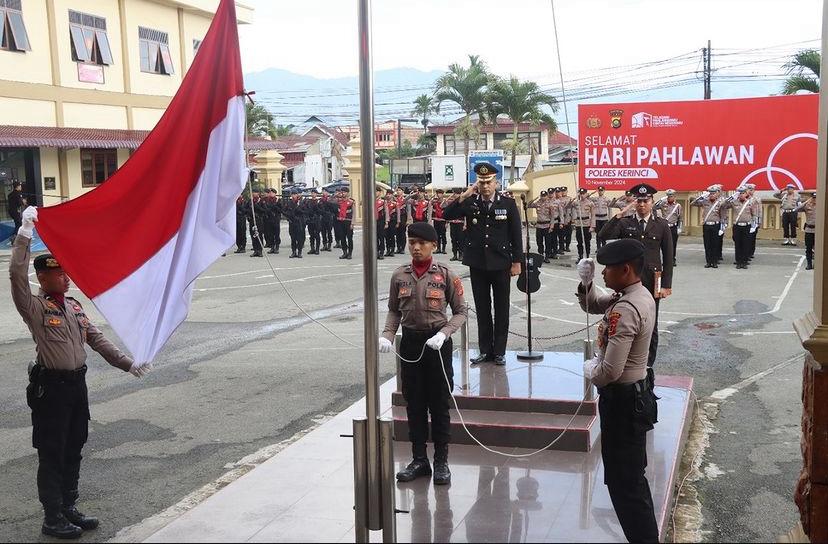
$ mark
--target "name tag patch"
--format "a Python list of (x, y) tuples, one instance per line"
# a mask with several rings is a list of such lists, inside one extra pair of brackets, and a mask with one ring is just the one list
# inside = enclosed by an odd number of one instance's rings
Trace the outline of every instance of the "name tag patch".
[(427, 298), (438, 298), (436, 299), (442, 298), (442, 291), (435, 289), (429, 289), (427, 293)]

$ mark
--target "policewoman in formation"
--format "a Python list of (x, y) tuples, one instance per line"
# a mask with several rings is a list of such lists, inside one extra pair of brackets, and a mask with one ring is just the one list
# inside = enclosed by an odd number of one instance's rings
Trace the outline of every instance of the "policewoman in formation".
[[(390, 353), (397, 330), (402, 325), (402, 340), (400, 346), (402, 392), (407, 404), (407, 414), (413, 461), (396, 475), (399, 481), (406, 482), (432, 474), (426, 448), (429, 432), (429, 414), (431, 421), (431, 436), (434, 446), (434, 483), (441, 486), (450, 483), (451, 475), (448, 465), (448, 447), (450, 439), (449, 401), (453, 388), (452, 343), (451, 336), (467, 319), (467, 311), (461, 279), (445, 265), (432, 261), (432, 254), (437, 249), (438, 237), (433, 225), (423, 222), (417, 222), (408, 227), (408, 244), (413, 262), (395, 270), (391, 279), (386, 323), (379, 342), (379, 352)], [(452, 314), (449, 320), (446, 310), (450, 305)]]
[(58, 261), (52, 255), (39, 255), (33, 262), (40, 289), (37, 295), (32, 295), (29, 285), (30, 246), (38, 210), (30, 206), (22, 213), (22, 225), (13, 244), (10, 272), (12, 298), (16, 308), (29, 329), (36, 344), (36, 362), (30, 368), (27, 401), (32, 411), (33, 446), (38, 452), (37, 489), (45, 514), (42, 530), (43, 535), (66, 539), (80, 538), (83, 531), (98, 528), (98, 519), (82, 514), (76, 507), (82, 447), (87, 440), (90, 415), (85, 375), (87, 370), (85, 343), (97, 352), (111, 365), (141, 378), (152, 367), (134, 368), (133, 361), (106, 338), (90, 321), (78, 301), (66, 295), (70, 282)]
[(605, 484), (625, 536), (629, 542), (657, 542), (659, 534), (655, 518), (652, 496), (645, 474), (647, 464), (646, 435), (657, 419), (656, 400), (647, 376), (647, 364), (650, 340), (655, 324), (655, 302), (650, 292), (640, 281), (645, 264), (645, 246), (639, 240), (626, 238), (610, 243), (599, 249), (596, 256), (598, 263), (606, 266), (602, 273), (606, 285), (614, 294), (601, 294), (593, 284), (595, 265), (592, 259), (584, 259), (576, 266), (580, 279), (577, 295), (581, 307), (590, 313), (604, 314), (599, 326), (594, 359), (584, 362), (584, 376), (598, 388), (602, 454)]
[[(478, 181), (446, 207), (443, 215), (446, 220), (464, 218), (466, 222), (466, 246), (463, 256), (463, 264), (469, 267), (478, 328), (479, 356), (472, 360), (473, 365), (489, 361), (499, 365), (505, 365), (505, 355), (508, 336), (511, 277), (520, 274), (523, 257), (522, 232), (520, 215), (515, 201), (497, 193), (497, 167), (484, 162), (474, 165)], [(492, 302), (494, 306), (494, 320), (492, 316)]]

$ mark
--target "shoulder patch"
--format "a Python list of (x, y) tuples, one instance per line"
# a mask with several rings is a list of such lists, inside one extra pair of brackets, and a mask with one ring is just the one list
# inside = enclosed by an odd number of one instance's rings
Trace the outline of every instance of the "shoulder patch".
[(461, 278), (457, 277), (453, 280), (453, 285), (458, 295), (463, 296), (464, 294), (464, 290)]
[(617, 325), (620, 320), (622, 316), (619, 312), (611, 312), (608, 318), (608, 337), (612, 337), (616, 334), (617, 330)]

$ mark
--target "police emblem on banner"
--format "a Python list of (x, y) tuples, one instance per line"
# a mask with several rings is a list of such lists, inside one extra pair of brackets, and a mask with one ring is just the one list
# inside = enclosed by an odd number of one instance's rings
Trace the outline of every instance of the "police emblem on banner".
[(597, 129), (601, 128), (602, 124), (602, 123), (599, 117), (595, 116), (592, 116), (587, 119), (586, 123), (588, 128), (593, 129)]
[(612, 128), (617, 129), (621, 128), (622, 124), (622, 120), (623, 110), (619, 109), (614, 109), (609, 111), (610, 117), (610, 121)]

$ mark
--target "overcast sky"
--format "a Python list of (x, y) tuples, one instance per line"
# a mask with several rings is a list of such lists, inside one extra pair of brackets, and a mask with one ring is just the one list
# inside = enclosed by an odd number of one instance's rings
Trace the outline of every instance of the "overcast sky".
[[(632, 64), (700, 50), (710, 38), (714, 52), (801, 42), (821, 37), (821, 0), (555, 0), (564, 69), (568, 73), (599, 67)], [(374, 66), (376, 70), (399, 67), (443, 70), (449, 63), (463, 61), (469, 53), (481, 55), (495, 72), (551, 82), (558, 78), (550, 0), (374, 0)], [(352, 76), (358, 72), (356, 14), (357, 0), (241, 0), (255, 8), (255, 22), (240, 29), (245, 73), (273, 67), (322, 78)]]

